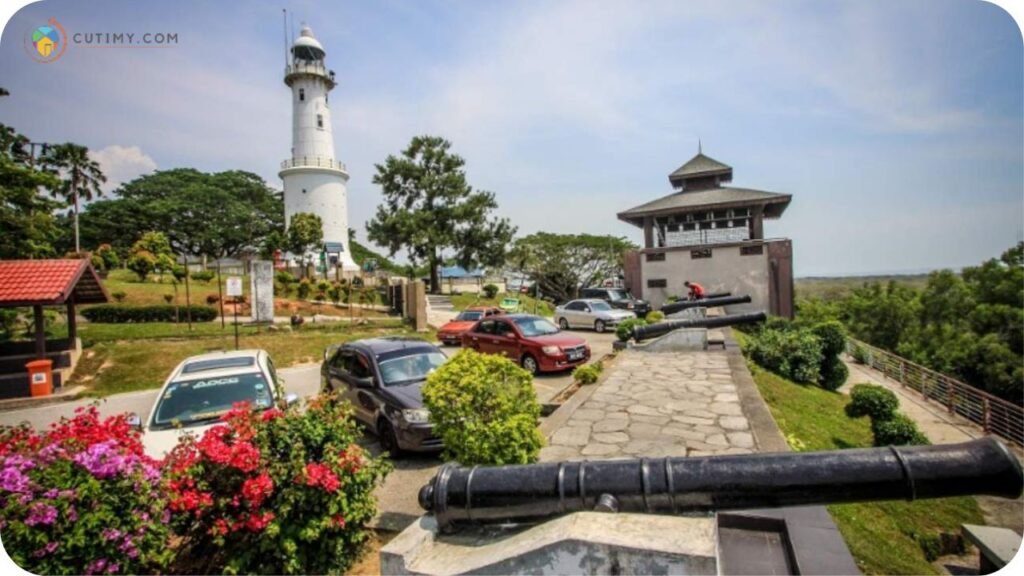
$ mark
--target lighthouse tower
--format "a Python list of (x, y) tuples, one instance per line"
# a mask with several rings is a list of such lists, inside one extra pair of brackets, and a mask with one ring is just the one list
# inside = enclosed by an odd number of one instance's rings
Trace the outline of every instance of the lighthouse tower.
[(318, 215), (323, 223), (324, 245), (308, 255), (318, 259), (322, 249), (327, 253), (327, 266), (337, 266), (347, 271), (359, 269), (351, 256), (348, 235), (347, 199), (346, 184), (349, 178), (345, 165), (335, 158), (328, 94), (336, 85), (334, 72), (326, 68), (324, 61), (325, 51), (308, 26), (304, 26), (291, 48), (291, 62), (286, 66), (284, 83), (292, 89), (293, 117), (293, 142), (291, 158), (282, 163), (279, 175), (283, 179), (286, 227), (295, 213), (310, 213)]

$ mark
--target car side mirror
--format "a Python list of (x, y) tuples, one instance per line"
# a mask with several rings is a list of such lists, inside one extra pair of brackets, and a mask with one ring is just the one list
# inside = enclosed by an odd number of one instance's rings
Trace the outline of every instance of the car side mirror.
[(288, 393), (285, 397), (285, 405), (290, 406), (298, 402), (299, 396), (295, 393)]
[(374, 388), (374, 381), (373, 377), (366, 377), (364, 378), (359, 378), (355, 380), (358, 388)]
[(142, 422), (140, 416), (136, 413), (132, 412), (127, 416), (126, 421), (129, 426), (135, 429), (140, 430), (142, 429)]

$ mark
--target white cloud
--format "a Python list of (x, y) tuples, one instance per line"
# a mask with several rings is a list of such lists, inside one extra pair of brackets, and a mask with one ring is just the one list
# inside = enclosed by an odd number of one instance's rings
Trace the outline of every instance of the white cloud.
[(111, 145), (99, 150), (91, 150), (90, 155), (100, 166), (108, 181), (103, 188), (106, 193), (116, 189), (122, 184), (142, 175), (147, 174), (157, 169), (157, 163), (137, 146), (128, 147), (117, 145)]

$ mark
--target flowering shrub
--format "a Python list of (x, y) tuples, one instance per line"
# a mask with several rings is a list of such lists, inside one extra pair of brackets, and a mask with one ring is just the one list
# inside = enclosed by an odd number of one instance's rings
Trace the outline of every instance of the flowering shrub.
[(387, 461), (372, 458), (354, 442), (360, 436), (347, 406), (326, 395), (310, 401), (307, 410), (282, 412), (274, 409), (257, 414), (241, 403), (223, 417), (224, 424), (210, 429), (199, 439), (186, 437), (168, 456), (164, 468), (174, 533), (181, 537), (177, 571), (185, 573), (342, 573), (356, 560), (366, 537), (363, 525), (375, 515), (375, 502), (371, 493), (389, 469)]
[(100, 419), (95, 406), (78, 409), (72, 419), (63, 419), (41, 435), (26, 426), (0, 429), (0, 531), (6, 551), (20, 567), (37, 574), (93, 574), (150, 573), (162, 571), (169, 561), (166, 502), (160, 492), (158, 464), (144, 456), (138, 433), (128, 425), (124, 416)]

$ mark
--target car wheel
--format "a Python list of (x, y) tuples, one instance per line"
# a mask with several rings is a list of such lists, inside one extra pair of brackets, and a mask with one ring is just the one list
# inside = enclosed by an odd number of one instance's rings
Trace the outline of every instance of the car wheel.
[(533, 375), (537, 375), (539, 372), (539, 366), (537, 361), (531, 354), (527, 354), (522, 357), (521, 363), (522, 367)]
[(595, 323), (594, 328), (595, 326), (595, 331), (599, 333), (603, 333), (605, 330), (606, 326), (604, 321), (602, 320), (597, 320)]
[(568, 330), (569, 328), (569, 324), (566, 319), (565, 317), (559, 319), (559, 327), (563, 330)]
[(392, 426), (388, 420), (383, 418), (378, 425), (378, 435), (382, 450), (388, 452), (392, 458), (397, 457), (402, 453), (401, 449), (398, 444), (397, 437)]

